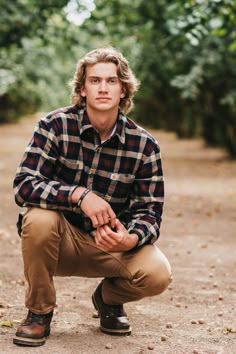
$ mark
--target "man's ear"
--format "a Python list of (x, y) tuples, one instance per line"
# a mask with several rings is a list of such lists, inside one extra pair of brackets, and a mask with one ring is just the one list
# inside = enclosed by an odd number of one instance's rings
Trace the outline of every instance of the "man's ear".
[(80, 94), (82, 97), (86, 97), (86, 93), (85, 88), (83, 85), (80, 90)]
[(121, 93), (120, 98), (124, 98), (126, 95), (126, 91), (125, 87), (122, 87), (122, 89)]

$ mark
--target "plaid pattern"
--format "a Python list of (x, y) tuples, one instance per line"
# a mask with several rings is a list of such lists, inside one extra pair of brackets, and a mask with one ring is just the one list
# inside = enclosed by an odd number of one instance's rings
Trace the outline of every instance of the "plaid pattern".
[(25, 152), (14, 181), (14, 188), (16, 203), (20, 206), (34, 206), (47, 209), (61, 210), (71, 223), (88, 232), (92, 230), (91, 220), (85, 216), (79, 207), (71, 202), (71, 196), (75, 188), (79, 186), (85, 186), (104, 199), (110, 204), (117, 216), (130, 233), (136, 233), (139, 238), (139, 246), (145, 243), (154, 243), (158, 237), (164, 198), (164, 186), (159, 145), (149, 133), (122, 114), (118, 115), (116, 130), (108, 140), (101, 143), (99, 135), (92, 126), (85, 111), (76, 106), (69, 106), (50, 113), (44, 118), (40, 120), (35, 129), (34, 134)]

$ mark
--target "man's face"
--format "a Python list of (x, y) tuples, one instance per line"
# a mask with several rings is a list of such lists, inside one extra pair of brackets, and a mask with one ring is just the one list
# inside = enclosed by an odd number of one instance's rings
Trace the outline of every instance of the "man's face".
[(86, 75), (85, 84), (81, 91), (81, 96), (86, 97), (86, 105), (87, 109), (94, 111), (109, 111), (114, 112), (118, 110), (120, 99), (124, 97), (125, 93), (122, 87), (122, 85), (117, 75), (117, 66), (113, 63), (102, 62), (86, 66)]

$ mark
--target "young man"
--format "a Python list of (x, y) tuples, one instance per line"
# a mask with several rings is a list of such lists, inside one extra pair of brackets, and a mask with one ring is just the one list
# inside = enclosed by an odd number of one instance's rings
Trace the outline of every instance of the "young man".
[(100, 316), (100, 329), (107, 334), (127, 335), (131, 333), (131, 328), (122, 304), (159, 294), (167, 288), (171, 279), (171, 269), (166, 257), (153, 243), (158, 239), (163, 205), (163, 177), (159, 145), (151, 135), (124, 115), (132, 109), (132, 97), (138, 86), (138, 82), (122, 54), (111, 47), (90, 51), (78, 64), (72, 83), (72, 106), (60, 109), (49, 114), (39, 121), (32, 138), (25, 152), (14, 181), (16, 204), (28, 208), (23, 218), (21, 234), (25, 276), (28, 283), (26, 294), (27, 317), (20, 325), (13, 340), (15, 344), (31, 346), (43, 345), (50, 332), (50, 325), (56, 300), (53, 276), (64, 276), (104, 277), (92, 296), (92, 301)]

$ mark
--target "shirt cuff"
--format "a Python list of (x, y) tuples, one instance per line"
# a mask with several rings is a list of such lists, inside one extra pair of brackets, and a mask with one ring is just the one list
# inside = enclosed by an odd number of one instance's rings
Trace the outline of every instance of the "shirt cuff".
[(135, 247), (133, 248), (136, 248), (144, 244), (145, 242), (144, 238), (143, 237), (142, 232), (138, 231), (140, 230), (134, 229), (130, 228), (132, 229), (128, 229), (129, 234), (136, 234), (138, 237), (138, 241)]
[(61, 185), (58, 191), (57, 200), (58, 205), (65, 207), (67, 209), (73, 210), (77, 205), (76, 203), (72, 203), (72, 202), (71, 198), (74, 191), (78, 186), (67, 186)]

